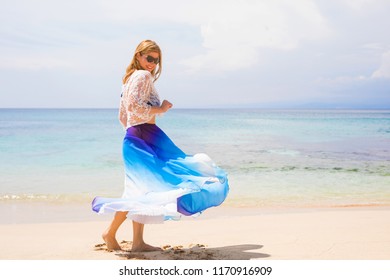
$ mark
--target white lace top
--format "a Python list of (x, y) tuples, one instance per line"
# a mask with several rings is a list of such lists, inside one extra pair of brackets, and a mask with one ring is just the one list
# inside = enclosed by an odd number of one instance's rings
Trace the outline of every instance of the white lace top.
[(123, 125), (126, 124), (125, 127), (126, 128), (147, 122), (153, 118), (154, 114), (149, 113), (152, 106), (160, 106), (160, 99), (153, 83), (153, 76), (149, 71), (143, 70), (136, 70), (122, 87), (122, 92), (119, 109), (119, 119)]

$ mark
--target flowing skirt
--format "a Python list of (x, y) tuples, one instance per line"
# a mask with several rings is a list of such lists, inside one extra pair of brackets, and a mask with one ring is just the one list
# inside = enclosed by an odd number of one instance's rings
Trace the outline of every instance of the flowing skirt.
[(186, 155), (182, 150), (178, 148), (164, 132), (154, 124), (142, 124), (128, 128), (123, 141), (123, 156), (125, 171), (125, 188), (121, 198), (112, 198), (96, 197), (92, 203), (92, 208), (95, 212), (102, 213), (121, 211), (128, 212), (127, 217), (142, 224), (151, 223), (160, 223), (166, 220), (178, 220), (182, 214), (187, 216), (199, 214), (204, 210), (211, 207), (220, 205), (225, 199), (229, 190), (227, 174), (220, 168), (205, 154)]

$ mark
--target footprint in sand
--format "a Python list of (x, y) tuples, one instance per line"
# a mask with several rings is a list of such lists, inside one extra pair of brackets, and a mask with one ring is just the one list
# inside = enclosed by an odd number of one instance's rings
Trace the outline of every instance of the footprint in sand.
[[(162, 251), (155, 251), (142, 253), (136, 252), (131, 252), (132, 242), (124, 240), (120, 242), (122, 250), (120, 251), (116, 251), (116, 255), (121, 259), (127, 259), (150, 260), (152, 259), (157, 260), (162, 259), (181, 260), (210, 260), (217, 259), (215, 253), (216, 252), (206, 250), (207, 246), (199, 243), (195, 244), (190, 244), (186, 248), (182, 245), (177, 245), (173, 246), (168, 244), (161, 247)], [(106, 244), (102, 243), (103, 244), (95, 244), (95, 251), (102, 251), (113, 252), (113, 250), (107, 249)]]

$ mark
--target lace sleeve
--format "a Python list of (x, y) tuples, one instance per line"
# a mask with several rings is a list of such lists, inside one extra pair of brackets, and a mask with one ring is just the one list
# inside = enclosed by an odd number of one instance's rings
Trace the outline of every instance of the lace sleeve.
[(150, 99), (151, 92), (153, 88), (153, 82), (151, 74), (147, 71), (137, 71), (133, 73), (125, 87), (124, 94), (122, 98), (124, 102), (124, 106), (126, 110), (128, 121), (131, 125), (139, 124), (144, 123), (150, 120), (153, 116), (150, 112), (152, 106), (148, 104)]
[[(121, 98), (119, 108), (119, 112), (118, 117), (120, 122), (125, 129), (127, 126), (128, 120), (126, 107), (124, 103), (125, 103), (123, 98)], [(121, 97), (123, 97), (123, 90), (122, 93)]]

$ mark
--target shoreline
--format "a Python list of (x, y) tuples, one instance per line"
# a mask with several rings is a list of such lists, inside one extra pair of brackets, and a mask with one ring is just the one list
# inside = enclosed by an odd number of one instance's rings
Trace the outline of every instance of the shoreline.
[[(118, 232), (117, 238), (122, 244), (124, 251), (112, 252), (106, 250), (100, 235), (107, 227), (112, 215), (99, 215), (92, 212), (76, 220), (67, 215), (68, 220), (59, 217), (65, 217), (66, 211), (49, 212), (55, 209), (69, 210), (69, 205), (54, 206), (49, 210), (24, 214), (24, 222), (14, 223), (1, 223), (0, 228), (3, 244), (0, 254), (0, 260), (127, 260), (131, 259), (144, 260), (204, 260), (248, 260), (252, 259), (273, 260), (390, 260), (390, 207), (367, 206), (363, 207), (264, 209), (232, 209), (222, 206), (209, 209), (197, 218), (185, 217), (180, 221), (167, 221), (162, 224), (146, 225), (145, 240), (153, 245), (165, 248), (162, 252), (131, 253), (132, 225), (127, 220)], [(82, 211), (88, 207), (70, 209), (74, 211)], [(45, 220), (52, 214), (57, 220)], [(37, 215), (46, 215), (38, 219)], [(35, 216), (35, 220), (27, 220)]]
[[(92, 222), (107, 221), (111, 220), (113, 214), (98, 214), (92, 211), (90, 203), (72, 202), (64, 202), (58, 203), (54, 202), (18, 201), (2, 201), (0, 204), (0, 212), (3, 213), (0, 219), (0, 225), (13, 224), (59, 223), (88, 222)], [(211, 219), (227, 217), (276, 214), (314, 212), (348, 210), (390, 210), (390, 204), (373, 204), (356, 204), (334, 205), (319, 205), (275, 206), (257, 207), (235, 206), (223, 204), (219, 206), (210, 208), (200, 215), (196, 217), (182, 216), (181, 220), (191, 219)], [(178, 221), (165, 221), (165, 223), (174, 222)]]

